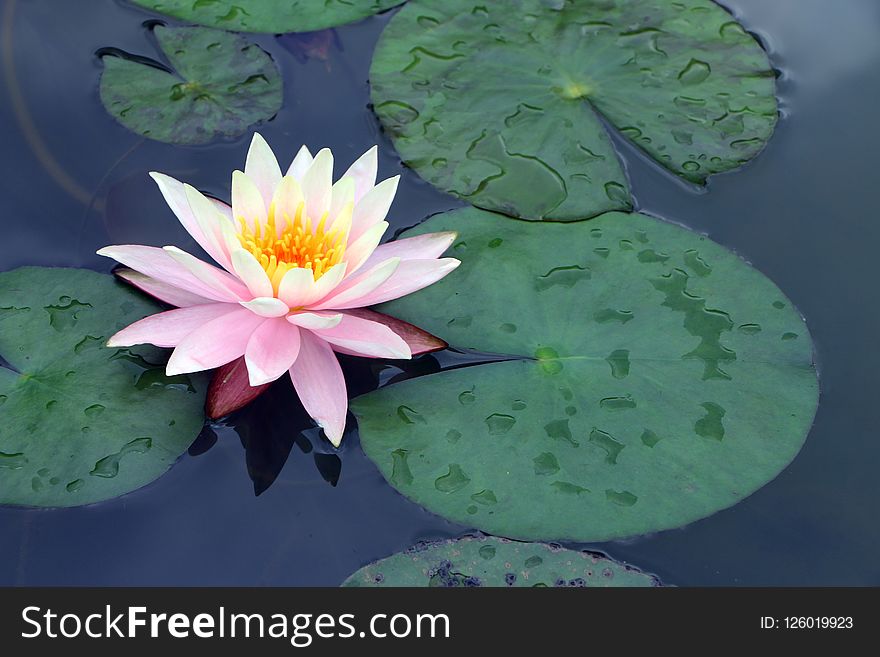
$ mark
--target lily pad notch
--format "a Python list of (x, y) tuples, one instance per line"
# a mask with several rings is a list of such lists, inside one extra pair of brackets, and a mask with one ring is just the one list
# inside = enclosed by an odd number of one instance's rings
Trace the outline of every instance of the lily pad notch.
[(187, 449), (203, 427), (206, 380), (202, 375), (167, 377), (163, 352), (153, 347), (117, 349), (105, 347), (107, 338), (127, 324), (156, 312), (160, 307), (107, 275), (76, 269), (27, 267), (0, 274), (0, 390), (0, 504), (42, 507), (76, 506), (113, 498), (139, 488), (162, 476)]
[(607, 213), (584, 223), (521, 223), (472, 207), (435, 216), (403, 236), (438, 230), (456, 230), (460, 235), (453, 249), (463, 264), (447, 279), (406, 299), (380, 306), (379, 310), (418, 324), (458, 347), (488, 353), (519, 355), (520, 359), (464, 367), (390, 385), (355, 399), (350, 407), (358, 419), (362, 448), (391, 484), (410, 499), (449, 520), (496, 535), (523, 540), (600, 541), (628, 537), (684, 525), (731, 506), (775, 478), (799, 452), (810, 429), (819, 397), (810, 333), (798, 311), (773, 283), (732, 253), (703, 236), (642, 214)]
[(774, 71), (762, 46), (724, 9), (710, 0), (610, 0), (606, 2), (521, 0), (493, 4), (475, 0), (412, 0), (391, 19), (379, 42), (370, 68), (374, 109), (403, 160), (430, 183), (474, 205), (528, 220), (575, 221), (613, 210), (631, 210), (632, 203), (627, 178), (600, 118), (667, 170), (688, 181), (702, 185), (710, 175), (737, 168), (757, 155), (770, 138), (777, 120)]
[(252, 125), (271, 119), (282, 106), (282, 78), (272, 58), (258, 46), (239, 35), (203, 27), (169, 27), (158, 24), (153, 27), (153, 35), (168, 65), (113, 49), (103, 49), (98, 52), (104, 67), (100, 83), (100, 97), (105, 109), (126, 128), (145, 137), (174, 144), (203, 144), (219, 138), (233, 138), (245, 133)]

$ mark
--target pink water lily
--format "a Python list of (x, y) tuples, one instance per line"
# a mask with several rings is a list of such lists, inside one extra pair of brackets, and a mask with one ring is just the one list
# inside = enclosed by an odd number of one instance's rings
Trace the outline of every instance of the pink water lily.
[(376, 314), (365, 315), (355, 310), (403, 296), (435, 283), (457, 267), (459, 260), (440, 257), (455, 239), (455, 233), (435, 233), (379, 244), (389, 225), (385, 220), (396, 191), (399, 175), (377, 183), (377, 151), (375, 146), (358, 159), (339, 180), (333, 183), (333, 156), (328, 148), (313, 156), (304, 145), (283, 175), (273, 151), (259, 134), (254, 134), (243, 171), (232, 172), (232, 208), (168, 176), (151, 172), (165, 199), (187, 231), (220, 267), (214, 266), (170, 245), (162, 248), (135, 245), (109, 246), (97, 251), (131, 268), (123, 277), (151, 295), (177, 308), (138, 321), (113, 336), (107, 344), (117, 347), (148, 343), (174, 349), (166, 368), (169, 376), (217, 368), (244, 356), (251, 387), (264, 385), (288, 373), (303, 405), (335, 446), (342, 440), (348, 402), (345, 382), (335, 352), (368, 357), (407, 359), (413, 355), (408, 343)]

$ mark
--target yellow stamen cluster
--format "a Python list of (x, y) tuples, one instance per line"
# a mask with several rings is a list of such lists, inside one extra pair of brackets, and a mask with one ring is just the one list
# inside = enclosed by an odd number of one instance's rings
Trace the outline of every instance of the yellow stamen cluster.
[(238, 238), (243, 247), (252, 253), (265, 270), (277, 295), (281, 280), (288, 271), (294, 268), (306, 268), (312, 270), (314, 280), (318, 279), (332, 267), (342, 261), (347, 239), (347, 230), (343, 227), (326, 229), (327, 213), (313, 228), (311, 219), (305, 216), (304, 202), (300, 204), (293, 219), (287, 214), (277, 223), (274, 208), (270, 208), (267, 223), (261, 227), (258, 222), (252, 230), (243, 216), (238, 218), (241, 228)]

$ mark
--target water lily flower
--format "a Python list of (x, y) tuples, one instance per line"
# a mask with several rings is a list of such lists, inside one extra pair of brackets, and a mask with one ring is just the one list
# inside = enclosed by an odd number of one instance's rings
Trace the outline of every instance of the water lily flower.
[(399, 175), (377, 183), (377, 148), (372, 148), (359, 158), (340, 179), (333, 183), (333, 156), (328, 148), (313, 156), (304, 145), (283, 175), (273, 151), (259, 134), (254, 134), (243, 171), (232, 172), (232, 207), (203, 195), (197, 189), (160, 173), (151, 173), (165, 199), (186, 230), (217, 264), (219, 268), (175, 247), (158, 248), (138, 245), (109, 246), (97, 251), (132, 269), (125, 277), (147, 293), (178, 308), (144, 318), (110, 337), (109, 346), (120, 347), (146, 343), (174, 349), (166, 368), (169, 376), (218, 368), (243, 356), (251, 386), (262, 386), (288, 373), (304, 407), (335, 446), (341, 442), (348, 405), (346, 386), (335, 352), (367, 357), (409, 359), (413, 350), (394, 328), (359, 309), (410, 294), (441, 279), (458, 266), (459, 260), (440, 257), (455, 239), (455, 233), (435, 233), (379, 244), (389, 225), (385, 220), (397, 189)]

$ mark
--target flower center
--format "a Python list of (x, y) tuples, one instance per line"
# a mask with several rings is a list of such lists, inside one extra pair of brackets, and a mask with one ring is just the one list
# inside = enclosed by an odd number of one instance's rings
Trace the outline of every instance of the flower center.
[(327, 214), (313, 228), (311, 219), (305, 216), (304, 203), (300, 203), (293, 219), (287, 214), (277, 222), (273, 205), (269, 210), (267, 223), (261, 226), (257, 221), (253, 230), (243, 218), (239, 217), (241, 229), (238, 235), (241, 245), (253, 255), (265, 270), (277, 295), (281, 280), (288, 271), (294, 268), (311, 269), (315, 281), (343, 259), (348, 232), (340, 228), (325, 229)]

